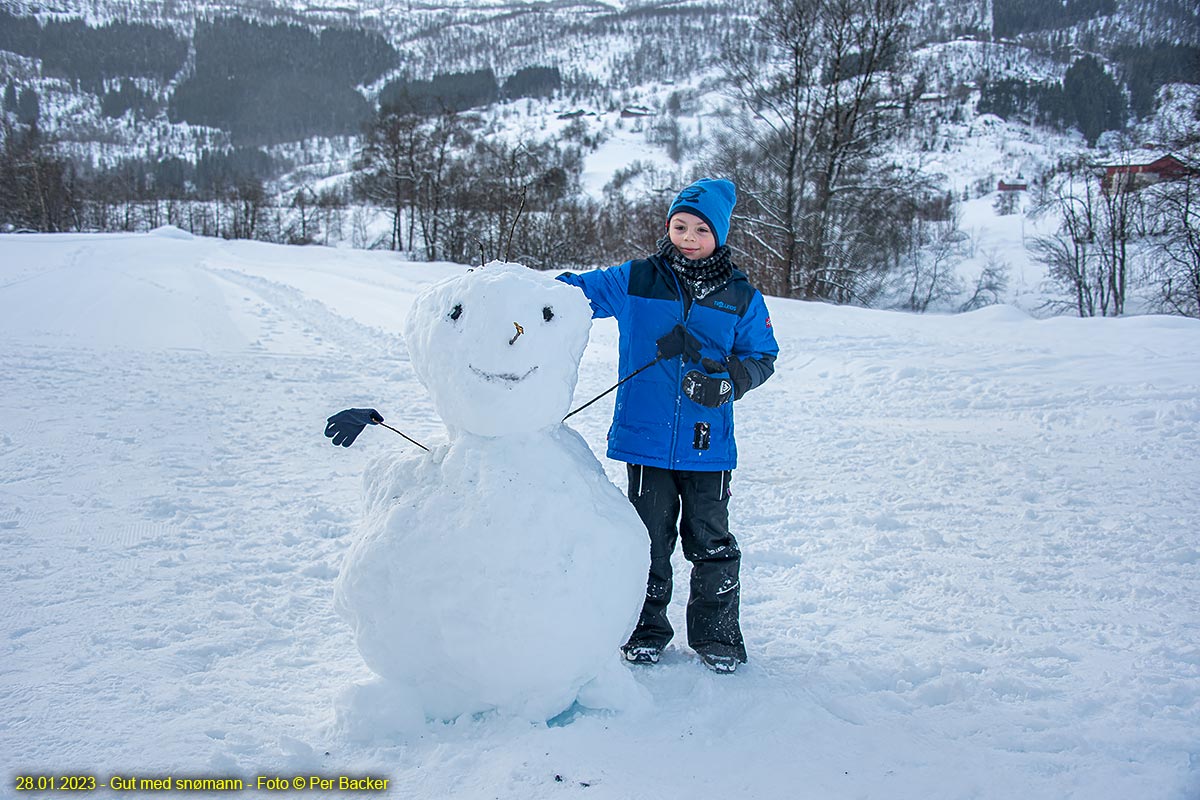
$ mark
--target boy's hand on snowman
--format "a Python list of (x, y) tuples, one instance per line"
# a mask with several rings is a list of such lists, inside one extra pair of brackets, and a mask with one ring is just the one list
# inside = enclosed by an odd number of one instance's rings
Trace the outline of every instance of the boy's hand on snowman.
[(328, 418), (324, 436), (332, 439), (332, 443), (336, 446), (350, 447), (367, 424), (374, 425), (383, 422), (384, 418), (374, 409), (348, 409), (337, 413)]
[(657, 352), (659, 359), (669, 359), (682, 355), (685, 363), (692, 363), (700, 361), (701, 357), (700, 350), (701, 344), (694, 336), (690, 334), (682, 324), (677, 324), (671, 331), (657, 340)]

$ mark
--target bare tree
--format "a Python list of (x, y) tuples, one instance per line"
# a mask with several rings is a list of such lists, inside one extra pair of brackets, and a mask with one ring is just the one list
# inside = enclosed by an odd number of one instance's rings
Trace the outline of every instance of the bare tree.
[(1150, 277), (1158, 286), (1160, 308), (1171, 313), (1200, 318), (1200, 177), (1193, 175), (1181, 179), (1157, 185), (1149, 190), (1148, 206), (1152, 208), (1159, 230), (1153, 250), (1156, 256), (1151, 263)]
[(53, 145), (43, 135), (35, 122), (27, 126), (12, 125), (4, 115), (0, 116), (0, 223), (17, 228), (29, 228), (48, 232), (68, 230), (78, 226), (79, 209), (73, 170), (68, 162), (56, 156)]
[(413, 166), (416, 221), (420, 227), (426, 260), (436, 260), (449, 255), (442, 252), (442, 237), (444, 232), (451, 235), (459, 235), (461, 226), (461, 209), (454, 207), (449, 200), (455, 183), (451, 180), (454, 149), (468, 146), (471, 136), (463, 121), (453, 112), (446, 111), (422, 129), (421, 149), (414, 153)]
[[(561, 148), (549, 142), (523, 141), (512, 143), (496, 138), (480, 137), (469, 158), (464, 194), (458, 202), (481, 217), (476, 227), (484, 259), (517, 259), (530, 265), (556, 260), (545, 248), (545, 236), (548, 231), (538, 218), (566, 211), (566, 200), (576, 183), (574, 176), (581, 170), (582, 161), (576, 148)], [(562, 249), (563, 238), (560, 232), (556, 237), (557, 249)]]
[(863, 289), (856, 283), (864, 264), (855, 237), (867, 207), (866, 197), (882, 189), (886, 172), (877, 168), (874, 146), (887, 134), (882, 86), (887, 71), (901, 52), (909, 0), (768, 0), (754, 40), (734, 49), (728, 60), (731, 80), (742, 112), (731, 135), (724, 139), (713, 165), (737, 180), (746, 204), (739, 217), (742, 249), (762, 266), (756, 277), (770, 293), (821, 299), (863, 300)]
[(472, 185), (462, 200), (481, 213), (486, 222), (479, 227), (479, 246), (483, 251), (481, 258), (485, 260), (508, 260), (511, 256), (516, 225), (527, 206), (531, 191), (539, 180), (543, 161), (535, 147), (525, 143), (511, 144), (501, 139), (484, 138), (477, 141), (473, 161), (476, 167)]
[(422, 122), (416, 115), (384, 112), (368, 127), (356, 166), (359, 172), (358, 189), (363, 196), (387, 210), (391, 219), (390, 238), (390, 250), (403, 249), (403, 220), (405, 211), (413, 202), (417, 177), (417, 154), (421, 148), (419, 131)]
[(993, 208), (998, 216), (1006, 216), (1016, 214), (1019, 210), (1019, 195), (1014, 191), (1000, 191), (997, 194), (993, 203)]
[(468, 126), (460, 114), (447, 110), (432, 118), (385, 108), (369, 127), (356, 164), (359, 175), (357, 186), (360, 195), (386, 209), (391, 221), (390, 249), (404, 249), (406, 221), (408, 249), (416, 252), (418, 231), (424, 257), (430, 261), (445, 257), (443, 237), (447, 224), (453, 224), (458, 213), (450, 207), (451, 175), (455, 151), (469, 146), (472, 140)]
[(909, 296), (902, 307), (921, 313), (928, 311), (930, 307), (962, 292), (963, 288), (956, 269), (964, 258), (963, 246), (967, 236), (959, 229), (957, 217), (953, 215), (950, 221), (928, 223), (918, 219), (913, 222), (912, 246), (904, 273), (909, 285)]
[(292, 222), (288, 227), (287, 240), (289, 244), (312, 244), (319, 232), (317, 196), (309, 186), (302, 186), (295, 192), (290, 206), (295, 212)]
[(1100, 194), (1100, 212), (1102, 240), (1103, 246), (1097, 249), (1104, 281), (1107, 285), (1105, 312), (1116, 317), (1124, 313), (1129, 282), (1130, 266), (1129, 246), (1141, 197), (1141, 192), (1117, 188)]
[(336, 188), (330, 187), (321, 190), (317, 198), (319, 226), (323, 236), (323, 244), (329, 245), (331, 239), (342, 239), (346, 210), (346, 201), (341, 191)]
[(1047, 201), (1033, 210), (1035, 214), (1056, 213), (1061, 222), (1055, 234), (1034, 238), (1028, 246), (1035, 258), (1047, 266), (1050, 279), (1071, 293), (1075, 309), (1080, 317), (1105, 315), (1108, 305), (1108, 286), (1096, 264), (1096, 257), (1093, 251), (1099, 225), (1098, 212), (1098, 190), (1092, 177), (1081, 165), (1075, 165), (1058, 178), (1053, 190), (1047, 194)]
[[(1130, 245), (1138, 228), (1146, 227), (1140, 220), (1143, 203), (1139, 184), (1132, 180), (1115, 180), (1102, 187), (1099, 197), (1098, 210), (1100, 246), (1097, 253), (1106, 288), (1104, 295), (1104, 313), (1117, 316), (1124, 313), (1131, 271), (1130, 266)], [(1131, 161), (1127, 156), (1123, 161), (1128, 165)]]
[(259, 228), (264, 223), (267, 209), (267, 199), (265, 189), (261, 181), (257, 179), (246, 179), (239, 182), (227, 199), (231, 207), (230, 226), (224, 235), (233, 239), (251, 239), (262, 238), (268, 240), (272, 238)]
[(1011, 269), (1009, 264), (1000, 258), (995, 249), (985, 253), (985, 264), (976, 282), (972, 296), (959, 307), (959, 312), (964, 313), (987, 306), (1000, 303), (1003, 294), (1007, 289)]

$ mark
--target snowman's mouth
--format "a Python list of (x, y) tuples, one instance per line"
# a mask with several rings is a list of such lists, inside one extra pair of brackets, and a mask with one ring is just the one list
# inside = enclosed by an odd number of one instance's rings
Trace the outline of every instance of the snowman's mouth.
[(517, 383), (523, 380), (530, 375), (537, 369), (536, 365), (532, 367), (522, 375), (518, 375), (514, 373), (493, 373), (478, 369), (472, 365), (468, 364), (470, 370), (480, 377), (490, 382), (509, 383)]

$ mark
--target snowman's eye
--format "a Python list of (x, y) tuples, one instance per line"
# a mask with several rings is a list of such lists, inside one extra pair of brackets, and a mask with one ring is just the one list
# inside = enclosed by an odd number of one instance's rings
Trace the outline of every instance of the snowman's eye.
[(543, 315), (544, 321), (548, 322), (552, 320), (554, 317), (553, 309), (549, 306), (545, 306), (543, 309)]
[(453, 321), (457, 321), (463, 313), (463, 309), (462, 304), (455, 304), (452, 310), (448, 315), (449, 319)]

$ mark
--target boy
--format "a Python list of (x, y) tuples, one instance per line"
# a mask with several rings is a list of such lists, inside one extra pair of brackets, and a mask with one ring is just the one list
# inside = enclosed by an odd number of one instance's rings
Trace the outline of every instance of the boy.
[(645, 602), (636, 628), (622, 650), (628, 662), (654, 665), (674, 633), (666, 615), (672, 592), (671, 555), (678, 537), (692, 569), (686, 619), (688, 642), (712, 671), (731, 674), (747, 658), (739, 621), (739, 582), (740, 550), (728, 527), (729, 484), (736, 461), (732, 403), (772, 375), (778, 350), (763, 297), (734, 265), (726, 242), (737, 191), (729, 180), (701, 179), (678, 193), (667, 212), (667, 233), (652, 256), (580, 275), (564, 274), (559, 279), (582, 288), (592, 305), (594, 317), (618, 318), (620, 371), (623, 376), (648, 363), (654, 364), (620, 386), (608, 439), (608, 457), (627, 462), (628, 495), (650, 534), (651, 563)]

